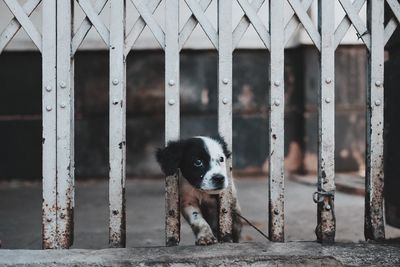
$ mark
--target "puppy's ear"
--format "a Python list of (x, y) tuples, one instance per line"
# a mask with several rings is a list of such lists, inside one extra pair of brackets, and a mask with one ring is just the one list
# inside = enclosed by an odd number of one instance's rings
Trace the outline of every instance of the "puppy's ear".
[(182, 156), (184, 141), (170, 141), (166, 147), (157, 149), (156, 154), (156, 158), (161, 167), (161, 168), (165, 175), (169, 176), (174, 174), (177, 172)]
[(227, 144), (222, 136), (218, 135), (216, 136), (214, 136), (213, 139), (217, 141), (222, 147), (224, 154), (226, 158), (230, 158), (231, 154), (231, 151), (228, 150)]

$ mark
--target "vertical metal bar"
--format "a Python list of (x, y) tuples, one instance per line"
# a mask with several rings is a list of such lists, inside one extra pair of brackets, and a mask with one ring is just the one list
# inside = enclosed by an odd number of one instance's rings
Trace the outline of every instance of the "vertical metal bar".
[(42, 100), (42, 157), (43, 185), (42, 220), (42, 247), (45, 249), (57, 248), (57, 242), (57, 177), (56, 166), (57, 168), (56, 153), (56, 70), (56, 2), (52, 0), (44, 0), (43, 5), (42, 18), (43, 22), (42, 37)]
[(73, 82), (74, 72), (73, 67), (74, 63), (71, 54), (71, 45), (73, 14), (73, 2), (69, 0), (59, 0), (57, 3), (57, 108), (56, 106), (57, 114), (57, 216), (58, 248), (67, 248), (71, 246), (73, 242), (73, 220), (74, 198), (74, 141), (74, 86)]
[(110, 109), (109, 122), (110, 126), (109, 139), (110, 166), (109, 195), (109, 210), (110, 214), (109, 229), (109, 247), (125, 247), (126, 243), (126, 225), (125, 202), (125, 178), (126, 174), (125, 170), (126, 164), (126, 59), (124, 55), (125, 19), (125, 0), (113, 0), (111, 4), (110, 37), (110, 101), (109, 105)]
[(366, 185), (365, 208), (365, 214), (364, 235), (367, 240), (377, 240), (384, 239), (385, 235), (383, 213), (383, 187), (384, 183), (383, 162), (383, 123), (384, 101), (384, 0), (376, 0), (374, 1), (368, 1), (367, 10), (367, 22), (369, 31), (371, 34), (371, 42), (369, 54), (368, 71), (367, 110), (367, 116), (366, 120), (367, 124), (366, 131), (367, 141), (366, 148), (367, 152), (366, 161)]
[[(218, 45), (219, 43), (218, 52), (219, 56), (218, 61), (218, 129), (220, 134), (225, 140), (229, 149), (232, 150), (232, 52), (233, 48), (232, 33), (232, 1), (228, 0), (218, 0)], [(229, 188), (220, 194), (219, 199), (219, 242), (232, 242), (232, 166), (232, 157), (227, 160), (228, 175), (230, 182)]]
[[(165, 5), (165, 53), (165, 142), (179, 139), (180, 133), (180, 107), (179, 90), (180, 86), (179, 69), (179, 0), (166, 0)], [(165, 238), (167, 246), (171, 246), (178, 245), (180, 241), (180, 218), (179, 195), (179, 173), (166, 177), (165, 208), (166, 215), (165, 228)]]
[(270, 77), (270, 88), (269, 101), (270, 109), (269, 132), (269, 182), (268, 186), (269, 192), (269, 236), (271, 241), (280, 242), (284, 242), (284, 99), (284, 8), (284, 0), (270, 0), (270, 32), (271, 36), (269, 73)]
[(320, 64), (320, 81), (319, 104), (319, 116), (318, 163), (318, 194), (317, 223), (316, 234), (319, 242), (334, 242), (336, 226), (334, 207), (334, 196), (335, 184), (334, 180), (335, 172), (334, 162), (335, 136), (335, 99), (334, 91), (335, 87), (334, 68), (335, 56), (334, 47), (334, 9), (335, 11), (334, 1), (319, 0), (318, 10), (319, 14), (318, 24), (321, 37)]

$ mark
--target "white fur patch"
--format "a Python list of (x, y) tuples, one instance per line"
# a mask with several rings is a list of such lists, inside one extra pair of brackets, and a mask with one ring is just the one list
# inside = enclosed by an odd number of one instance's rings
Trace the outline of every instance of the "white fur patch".
[[(196, 137), (203, 140), (210, 156), (210, 169), (206, 173), (203, 178), (201, 186), (202, 190), (211, 190), (215, 189), (212, 179), (213, 176), (219, 174), (224, 176), (224, 181), (223, 188), (227, 188), (229, 184), (226, 167), (226, 158), (223, 152), (223, 149), (220, 143), (215, 140), (208, 137), (198, 136)], [(223, 158), (223, 162), (220, 161), (221, 156)]]

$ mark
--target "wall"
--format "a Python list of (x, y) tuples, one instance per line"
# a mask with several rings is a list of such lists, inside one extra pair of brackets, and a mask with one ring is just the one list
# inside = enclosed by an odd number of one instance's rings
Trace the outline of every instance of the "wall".
[[(0, 146), (5, 153), (0, 154), (0, 178), (41, 179), (41, 56), (34, 52), (8, 52), (0, 55), (0, 78), (2, 82), (0, 93)], [(164, 127), (164, 59), (163, 52), (156, 50), (132, 52), (127, 61), (127, 176), (149, 176), (161, 174), (153, 155), (155, 148), (163, 145)], [(239, 50), (234, 53), (233, 81), (234, 111), (234, 169), (247, 174), (266, 171), (268, 110), (267, 101), (268, 86), (267, 57), (266, 50)], [(76, 125), (76, 177), (108, 177), (108, 53), (101, 51), (77, 53), (75, 65)], [(294, 172), (316, 172), (317, 126), (316, 99), (318, 82), (317, 53), (310, 47), (304, 46), (286, 51), (285, 63), (286, 107), (285, 117), (286, 139), (286, 170)], [(363, 169), (364, 146), (364, 113), (366, 72), (365, 67), (366, 54), (363, 48), (358, 46), (345, 46), (337, 51), (337, 85), (336, 92), (337, 128), (336, 171), (359, 171)], [(186, 50), (181, 55), (182, 137), (203, 134), (215, 134), (217, 130), (217, 53), (210, 51), (196, 51)]]

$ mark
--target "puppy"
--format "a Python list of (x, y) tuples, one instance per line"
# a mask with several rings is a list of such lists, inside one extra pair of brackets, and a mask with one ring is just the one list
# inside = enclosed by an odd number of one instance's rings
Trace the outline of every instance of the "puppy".
[(236, 190), (232, 179), (228, 179), (226, 161), (232, 154), (228, 151), (226, 142), (220, 136), (213, 138), (201, 136), (197, 136), (189, 139), (169, 142), (165, 148), (158, 149), (156, 153), (156, 157), (165, 175), (170, 176), (180, 171), (180, 202), (182, 214), (191, 227), (196, 239), (196, 245), (209, 245), (217, 242), (218, 226), (218, 194), (230, 186), (232, 187), (233, 203), (232, 202), (233, 225), (232, 238), (235, 243), (239, 241), (242, 224), (240, 218), (236, 215), (240, 213), (240, 208), (237, 201)]

